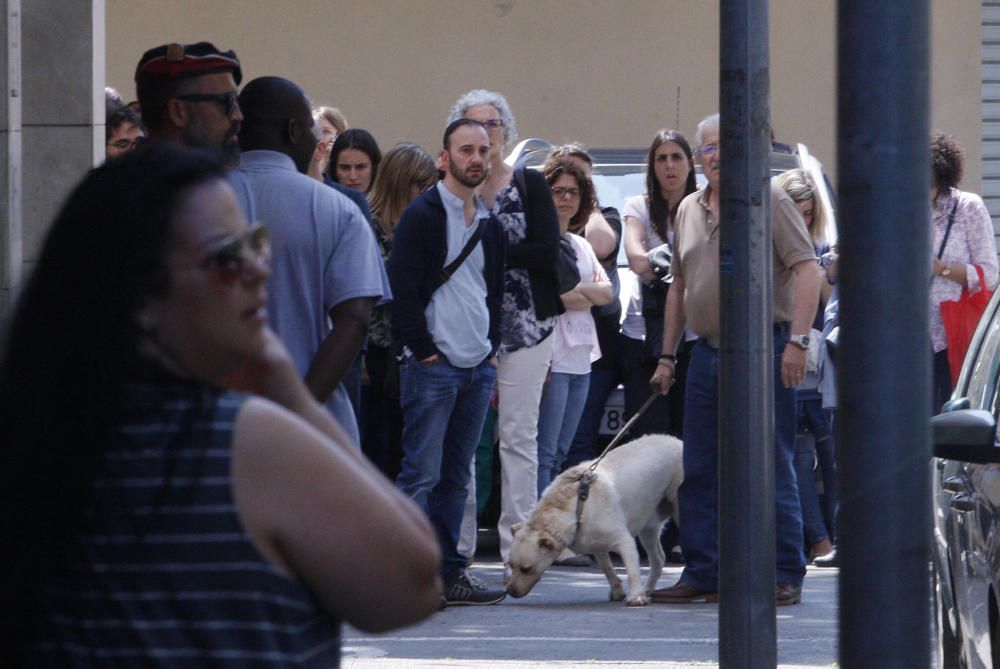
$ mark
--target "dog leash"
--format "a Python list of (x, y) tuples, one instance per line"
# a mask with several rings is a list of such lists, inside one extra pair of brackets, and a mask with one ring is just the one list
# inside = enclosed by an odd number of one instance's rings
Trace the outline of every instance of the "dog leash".
[(577, 477), (573, 482), (579, 482), (577, 506), (576, 511), (576, 527), (574, 533), (574, 538), (579, 531), (584, 505), (588, 498), (591, 484), (597, 477), (595, 470), (607, 453), (614, 448), (628, 430), (654, 402), (659, 393), (653, 392), (636, 413), (628, 420), (602, 452), (591, 464), (588, 468)]

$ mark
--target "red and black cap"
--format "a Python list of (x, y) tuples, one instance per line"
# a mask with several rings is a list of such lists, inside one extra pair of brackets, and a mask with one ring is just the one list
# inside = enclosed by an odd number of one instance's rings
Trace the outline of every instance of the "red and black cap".
[(185, 45), (174, 43), (163, 45), (146, 51), (138, 63), (135, 74), (135, 81), (161, 79), (177, 79), (193, 77), (222, 72), (231, 72), (237, 86), (242, 78), (240, 63), (234, 51), (221, 52), (210, 42), (201, 42), (193, 44)]

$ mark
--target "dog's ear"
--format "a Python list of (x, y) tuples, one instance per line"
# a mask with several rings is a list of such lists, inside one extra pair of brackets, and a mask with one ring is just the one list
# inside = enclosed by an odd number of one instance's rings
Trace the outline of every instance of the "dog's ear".
[(511, 530), (512, 536), (516, 535), (519, 530), (523, 527), (524, 523), (514, 523), (516, 524), (512, 525)]

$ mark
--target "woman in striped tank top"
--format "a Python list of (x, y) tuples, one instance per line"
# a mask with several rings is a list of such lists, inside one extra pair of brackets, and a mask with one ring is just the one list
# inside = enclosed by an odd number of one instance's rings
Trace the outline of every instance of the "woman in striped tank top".
[(247, 223), (215, 160), (163, 144), (151, 144), (91, 171), (70, 196), (52, 227), (7, 331), (0, 371), (0, 602), (0, 666), (57, 667), (338, 667), (341, 619), (365, 630), (385, 630), (415, 622), (437, 609), (440, 599), (437, 540), (421, 512), (358, 454), (330, 415), (309, 395), (278, 338), (266, 327), (266, 284), (270, 274), (266, 228)]

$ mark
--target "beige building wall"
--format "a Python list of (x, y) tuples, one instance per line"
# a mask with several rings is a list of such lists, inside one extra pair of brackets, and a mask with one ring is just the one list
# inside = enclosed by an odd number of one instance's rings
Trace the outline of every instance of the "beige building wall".
[[(676, 127), (690, 136), (698, 120), (718, 107), (718, 2), (706, 0), (373, 0), (360, 3), (330, 0), (107, 0), (107, 80), (128, 98), (134, 97), (133, 70), (144, 49), (170, 41), (211, 41), (221, 48), (235, 48), (243, 64), (245, 79), (274, 74), (290, 78), (304, 88), (316, 104), (340, 106), (353, 125), (371, 130), (384, 150), (399, 140), (412, 140), (436, 152), (448, 108), (461, 93), (476, 86), (502, 91), (511, 102), (522, 137), (539, 136), (553, 141), (578, 140), (592, 146), (647, 145), (658, 127)], [(836, 59), (836, 0), (771, 0), (772, 122), (779, 140), (807, 143), (835, 179)], [(980, 0), (933, 0), (932, 124), (955, 134), (969, 151), (966, 188), (979, 188)]]

